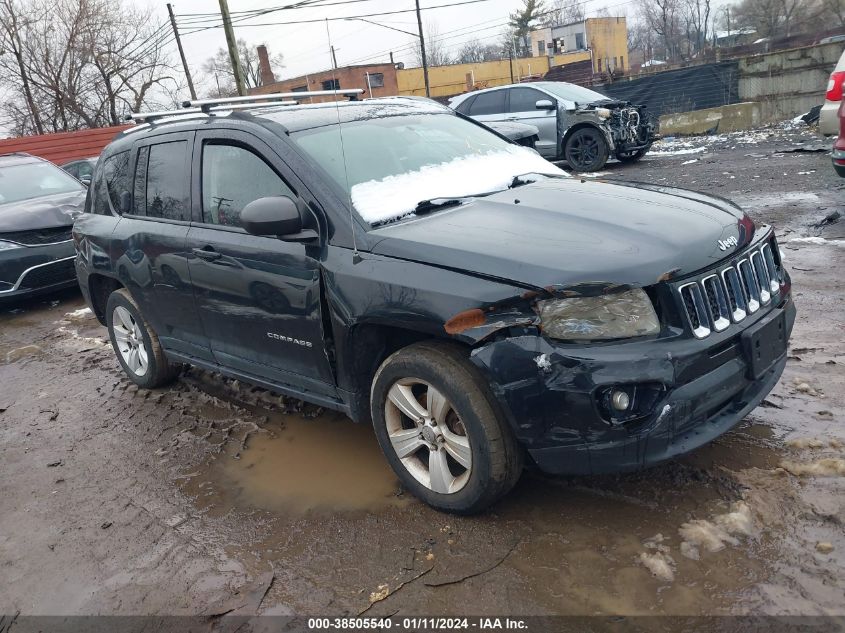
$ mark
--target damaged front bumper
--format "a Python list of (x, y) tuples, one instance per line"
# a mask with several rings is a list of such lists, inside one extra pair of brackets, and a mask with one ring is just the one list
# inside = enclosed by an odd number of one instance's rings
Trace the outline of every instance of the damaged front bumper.
[[(731, 429), (765, 398), (778, 381), (786, 363), (786, 351), (754, 376), (743, 346), (743, 330), (705, 341), (682, 337), (624, 342), (586, 347), (558, 343), (538, 335), (521, 335), (492, 342), (475, 350), (471, 359), (486, 375), (519, 440), (542, 471), (555, 474), (579, 475), (631, 471), (690, 452)], [(626, 421), (613, 420), (606, 395), (616, 388), (626, 389), (643, 409)], [(783, 311), (787, 340), (795, 319), (795, 306), (787, 294), (773, 311)], [(766, 315), (758, 314), (755, 322), (761, 323)]]

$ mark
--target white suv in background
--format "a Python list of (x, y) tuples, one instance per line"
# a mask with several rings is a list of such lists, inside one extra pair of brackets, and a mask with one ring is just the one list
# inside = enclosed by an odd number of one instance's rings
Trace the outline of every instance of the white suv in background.
[(826, 136), (839, 134), (839, 128), (838, 109), (843, 97), (843, 84), (845, 84), (845, 51), (844, 51), (830, 76), (827, 89), (825, 102), (820, 112), (819, 125), (820, 133)]

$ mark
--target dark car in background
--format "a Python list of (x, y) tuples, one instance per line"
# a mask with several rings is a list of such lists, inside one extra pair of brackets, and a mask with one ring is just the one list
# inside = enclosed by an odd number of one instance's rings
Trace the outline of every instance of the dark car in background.
[(613, 99), (590, 89), (570, 83), (542, 81), (491, 88), (468, 93), (450, 99), (450, 106), (458, 112), (485, 124), (508, 122), (527, 124), (538, 128), (540, 134), (535, 149), (548, 160), (565, 159), (572, 169), (583, 172), (595, 171), (603, 168), (609, 158), (614, 157), (623, 162), (633, 162), (645, 155), (656, 138), (657, 123), (644, 107)]
[(0, 155), (0, 302), (7, 303), (26, 297), (74, 286), (76, 281), (73, 263), (74, 249), (71, 233), (74, 219), (83, 209), (87, 190), (81, 183), (53, 164), (45, 160), (25, 154)]
[(796, 314), (772, 227), (755, 225), (742, 210), (725, 199), (669, 187), (572, 178), (541, 156), (434, 102), (395, 98), (356, 102), (264, 107), (141, 119), (145, 124), (121, 135), (101, 154), (85, 211), (74, 225), (79, 286), (99, 321), (106, 326), (118, 361), (130, 379), (146, 389), (167, 383), (188, 363), (342, 412), (372, 426), (386, 458), (406, 489), (438, 509), (464, 513), (479, 511), (506, 493), (517, 482), (526, 459), (550, 474), (587, 474), (634, 470), (692, 451), (731, 429), (772, 391), (786, 364), (787, 342)]

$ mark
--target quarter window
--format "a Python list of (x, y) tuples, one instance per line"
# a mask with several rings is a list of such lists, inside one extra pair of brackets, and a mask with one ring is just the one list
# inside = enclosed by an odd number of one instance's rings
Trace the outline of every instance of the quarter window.
[(108, 157), (103, 163), (96, 189), (96, 206), (95, 213), (106, 214), (110, 211), (120, 213), (120, 198), (122, 193), (130, 191), (129, 168), (129, 151), (124, 151)]
[(470, 116), (478, 116), (504, 113), (506, 111), (505, 106), (505, 100), (506, 90), (496, 90), (489, 92), (481, 93), (477, 95), (470, 109)]
[(135, 212), (149, 217), (183, 221), (190, 221), (191, 217), (190, 209), (189, 174), (186, 170), (188, 145), (186, 141), (174, 141), (142, 147), (139, 152), (135, 178), (136, 201)]
[(295, 194), (272, 168), (261, 158), (253, 152), (240, 146), (224, 144), (206, 144), (203, 150), (202, 164), (203, 218), (204, 223), (226, 226), (241, 226), (240, 213), (248, 203), (263, 197), (284, 196), (295, 198)]

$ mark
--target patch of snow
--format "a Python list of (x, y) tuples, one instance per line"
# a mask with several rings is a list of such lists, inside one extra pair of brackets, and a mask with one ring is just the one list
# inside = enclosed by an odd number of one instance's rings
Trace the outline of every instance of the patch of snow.
[(658, 551), (653, 553), (641, 553), (639, 559), (642, 564), (651, 572), (654, 577), (664, 582), (672, 582), (674, 579), (674, 568), (675, 562), (671, 556), (667, 553)]
[(585, 173), (577, 172), (577, 173), (580, 178), (599, 178), (607, 175), (611, 172), (603, 171), (605, 172), (583, 172)]
[(65, 316), (71, 319), (78, 319), (87, 317), (92, 314), (91, 308), (85, 307), (65, 314)]
[(698, 161), (698, 159), (692, 159), (690, 160), (689, 160), (682, 162), (682, 165), (687, 165), (695, 163), (699, 162)]
[(693, 154), (701, 153), (706, 151), (706, 147), (698, 147), (694, 148), (683, 148), (675, 150), (664, 150), (652, 151), (648, 154), (653, 157), (669, 156)]
[(536, 364), (537, 364), (538, 368), (544, 371), (551, 371), (551, 363), (549, 358), (547, 354), (542, 354), (534, 359)]
[(384, 222), (412, 214), (417, 204), (423, 200), (469, 196), (477, 193), (507, 189), (514, 177), (528, 173), (555, 175), (567, 175), (564, 171), (553, 165), (533, 150), (518, 146), (512, 146), (505, 150), (463, 157), (444, 163), (428, 165), (414, 171), (354, 185), (351, 192), (353, 204), (366, 222), (373, 223)]
[(799, 243), (821, 245), (830, 245), (842, 247), (845, 247), (845, 240), (829, 240), (821, 237), (813, 236), (808, 237), (800, 237), (791, 239), (786, 243)]

